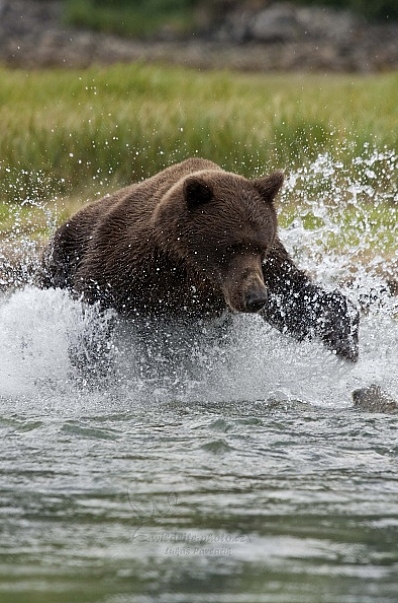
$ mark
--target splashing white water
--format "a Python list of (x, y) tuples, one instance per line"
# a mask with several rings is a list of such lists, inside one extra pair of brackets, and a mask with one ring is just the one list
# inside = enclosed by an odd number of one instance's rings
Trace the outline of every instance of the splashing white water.
[[(201, 346), (191, 346), (185, 364), (196, 367), (194, 378), (183, 362), (176, 364), (170, 373), (148, 379), (137, 368), (142, 362), (141, 352), (127, 333), (121, 333), (111, 343), (113, 368), (105, 385), (132, 399), (152, 395), (169, 398), (175, 396), (187, 400), (213, 400), (300, 399), (309, 403), (337, 405), (351, 404), (350, 395), (353, 389), (376, 383), (396, 395), (398, 391), (397, 363), (398, 329), (394, 317), (397, 312), (397, 299), (390, 293), (387, 280), (394, 277), (392, 267), (398, 253), (392, 253), (387, 261), (382, 253), (397, 237), (396, 191), (389, 185), (381, 188), (380, 181), (391, 183), (398, 171), (398, 159), (393, 153), (368, 149), (357, 161), (357, 180), (353, 181), (349, 171), (328, 155), (321, 155), (314, 163), (291, 174), (287, 181), (281, 204), (284, 209), (297, 198), (300, 210), (281, 232), (282, 240), (301, 266), (310, 271), (325, 288), (339, 287), (355, 302), (366, 306), (360, 329), (360, 360), (355, 366), (339, 360), (316, 342), (297, 343), (272, 329), (257, 316), (239, 316), (234, 318), (234, 337), (220, 346), (213, 341)], [(80, 381), (76, 379), (77, 368), (71, 360), (71, 352), (83, 331), (107, 332), (107, 320), (102, 322), (94, 310), (88, 311), (64, 292), (52, 290), (41, 291), (30, 286), (0, 300), (0, 397), (40, 396), (43, 391), (74, 395)], [(157, 357), (154, 362), (154, 375), (164, 359)]]
[(81, 312), (80, 316), (75, 306), (66, 293), (54, 290), (40, 291), (30, 287), (16, 292), (2, 302), (0, 308), (0, 353), (1, 357), (0, 380), (0, 391), (2, 395), (30, 395), (44, 387), (62, 388), (63, 384), (67, 382), (70, 369), (70, 362), (68, 353), (69, 345), (69, 338), (73, 332), (83, 326)]
[[(191, 400), (213, 400), (300, 399), (307, 402), (337, 405), (350, 403), (350, 393), (355, 388), (377, 383), (393, 393), (398, 391), (398, 380), (395, 360), (398, 343), (398, 328), (385, 309), (364, 318), (361, 328), (360, 361), (355, 365), (339, 360), (316, 342), (298, 343), (272, 329), (258, 317), (240, 316), (234, 318), (234, 338), (222, 347), (208, 344), (187, 352), (184, 364), (179, 364), (157, 378), (153, 379), (153, 371), (163, 366), (161, 358), (154, 358), (151, 377), (146, 379), (136, 369), (143, 362), (139, 348), (124, 336), (119, 336), (113, 355), (113, 371), (106, 385), (133, 399), (151, 394), (162, 398), (175, 397)], [(30, 287), (15, 293), (0, 305), (0, 395), (5, 397), (34, 396), (44, 392), (76, 394), (77, 370), (71, 361), (70, 353), (84, 330), (102, 329), (106, 338), (106, 324), (90, 313), (84, 312), (81, 305), (59, 289), (42, 291)], [(195, 366), (195, 377), (190, 372), (188, 366)]]

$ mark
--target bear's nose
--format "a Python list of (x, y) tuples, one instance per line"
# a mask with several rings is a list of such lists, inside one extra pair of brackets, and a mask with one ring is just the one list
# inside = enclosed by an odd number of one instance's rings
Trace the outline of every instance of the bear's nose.
[(246, 299), (246, 307), (248, 312), (256, 312), (260, 310), (265, 304), (267, 300), (267, 296), (266, 292), (260, 291), (254, 291), (247, 294)]

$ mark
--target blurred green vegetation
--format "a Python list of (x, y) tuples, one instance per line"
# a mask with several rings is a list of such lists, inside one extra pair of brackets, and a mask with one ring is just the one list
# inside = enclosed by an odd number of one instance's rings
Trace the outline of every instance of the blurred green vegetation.
[(124, 35), (132, 35), (138, 37), (144, 37), (160, 30), (165, 27), (175, 35), (188, 32), (194, 27), (195, 19), (194, 10), (197, 0), (66, 0), (66, 20), (73, 25), (87, 27), (95, 30), (109, 32)]
[(398, 18), (398, 4), (397, 0), (314, 0), (291, 0), (293, 4), (312, 5), (327, 6), (332, 8), (350, 10), (369, 19), (381, 20)]
[[(366, 145), (398, 152), (398, 73), (373, 76), (288, 74), (284, 75), (254, 75), (213, 72), (200, 73), (180, 68), (134, 64), (109, 67), (93, 67), (84, 71), (49, 70), (37, 72), (0, 69), (0, 121), (3, 127), (0, 142), (0, 198), (21, 203), (29, 199), (48, 198), (55, 194), (102, 194), (107, 190), (150, 175), (172, 163), (194, 155), (210, 158), (227, 168), (248, 175), (280, 167), (285, 168), (301, 166), (315, 159), (322, 153), (329, 153), (366, 182), (366, 172), (353, 162)], [(393, 184), (385, 180), (380, 163), (379, 183), (387, 190)]]
[[(81, 0), (66, 0), (65, 16), (67, 21), (74, 25), (125, 35), (144, 37), (165, 29), (174, 34), (179, 34), (192, 32), (198, 24), (198, 15), (207, 15), (209, 21), (224, 14), (226, 10), (236, 8), (244, 9), (247, 4), (250, 8), (254, 4), (248, 0), (241, 2), (233, 0)], [(291, 0), (293, 4), (325, 6), (340, 9), (348, 9), (372, 20), (398, 19), (398, 5), (397, 0), (328, 0)], [(263, 0), (264, 7), (269, 3)], [(261, 7), (261, 3), (256, 4)]]
[[(86, 201), (153, 174), (174, 162), (193, 156), (209, 158), (229, 170), (248, 176), (263, 174), (278, 168), (286, 169), (288, 180), (279, 224), (286, 227), (299, 216), (306, 231), (319, 229), (319, 235), (329, 247), (343, 248), (344, 240), (351, 242), (357, 237), (371, 237), (375, 253), (395, 248), (395, 229), (398, 195), (398, 73), (366, 76), (289, 74), (240, 74), (224, 72), (200, 72), (174, 67), (133, 64), (75, 70), (22, 71), (0, 68), (0, 121), (3, 127), (0, 142), (0, 238), (17, 229), (20, 236), (45, 237), (50, 224), (65, 219)], [(323, 217), (314, 212), (314, 199), (339, 223), (337, 240), (324, 235)], [(359, 207), (363, 220), (363, 227), (358, 226)], [(373, 199), (383, 200), (383, 205), (373, 205)]]

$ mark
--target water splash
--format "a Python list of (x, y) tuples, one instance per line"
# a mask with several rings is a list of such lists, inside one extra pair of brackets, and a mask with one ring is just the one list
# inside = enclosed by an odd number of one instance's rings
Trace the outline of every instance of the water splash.
[[(104, 335), (108, 352), (105, 387), (128, 399), (144, 399), (149, 395), (164, 399), (177, 398), (187, 402), (202, 400), (223, 401), (230, 400), (299, 399), (307, 403), (343, 406), (350, 404), (352, 389), (376, 383), (396, 395), (398, 391), (396, 359), (398, 344), (397, 314), (398, 252), (395, 248), (398, 226), (397, 189), (398, 157), (390, 151), (366, 147), (350, 168), (328, 154), (320, 155), (315, 161), (289, 174), (280, 205), (281, 238), (298, 263), (312, 274), (327, 290), (339, 287), (363, 309), (360, 336), (360, 361), (355, 365), (345, 364), (315, 342), (297, 343), (275, 331), (254, 315), (234, 317), (233, 337), (221, 342), (205, 335), (187, 346), (184, 359), (169, 365), (161, 355), (154, 355), (151, 374), (147, 374), (148, 357), (143, 355), (139, 344), (124, 327), (119, 327), (114, 338), (108, 339), (109, 317), (102, 320), (94, 310), (88, 311), (62, 291), (40, 291), (31, 286), (4, 296), (0, 303), (0, 395), (4, 397), (39, 396), (48, 391), (73, 396), (88, 385), (78, 374), (79, 369), (71, 358), (71, 350), (79, 345), (81, 332), (88, 334), (90, 345)], [(20, 220), (17, 213), (13, 233), (7, 242), (22, 254), (21, 273), (3, 276), (4, 289), (30, 280), (29, 262), (35, 254), (35, 248), (28, 236), (21, 234)]]

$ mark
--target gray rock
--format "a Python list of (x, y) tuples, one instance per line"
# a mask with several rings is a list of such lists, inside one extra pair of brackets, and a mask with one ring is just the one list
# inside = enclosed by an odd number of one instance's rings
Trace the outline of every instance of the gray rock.
[(162, 61), (198, 68), (227, 68), (248, 71), (312, 71), (357, 72), (366, 73), (396, 69), (398, 65), (398, 21), (387, 24), (370, 24), (347, 12), (312, 6), (307, 8), (295, 6), (286, 2), (274, 3), (265, 8), (256, 2), (230, 3), (223, 14), (218, 14), (194, 35), (186, 38), (142, 40), (78, 29), (65, 25), (62, 17), (64, 4), (62, 0), (0, 0), (0, 61), (8, 65), (26, 68), (59, 65), (71, 67), (86, 67), (92, 64), (108, 64), (119, 62), (143, 61), (147, 62)]
[(390, 414), (398, 413), (398, 403), (390, 394), (386, 392), (379, 386), (375, 384), (373, 384), (368, 387), (355, 390), (352, 392), (352, 396), (355, 408), (369, 412), (374, 412)]
[(338, 11), (330, 8), (313, 6), (297, 8), (296, 15), (297, 20), (300, 27), (307, 37), (314, 39), (331, 41), (338, 44), (347, 43), (354, 43), (361, 34), (361, 29), (365, 24), (364, 20), (350, 12), (345, 10)]
[(240, 44), (247, 41), (250, 36), (250, 27), (253, 16), (252, 12), (244, 11), (235, 11), (226, 15), (223, 21), (216, 30), (213, 36), (217, 41), (224, 43), (236, 43)]
[(282, 42), (286, 42), (295, 40), (300, 37), (301, 31), (300, 25), (297, 16), (297, 12), (294, 7), (289, 4), (281, 3), (273, 5), (266, 9), (257, 13), (248, 30), (248, 38), (256, 41), (265, 43)]

